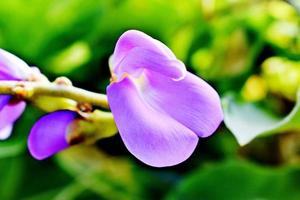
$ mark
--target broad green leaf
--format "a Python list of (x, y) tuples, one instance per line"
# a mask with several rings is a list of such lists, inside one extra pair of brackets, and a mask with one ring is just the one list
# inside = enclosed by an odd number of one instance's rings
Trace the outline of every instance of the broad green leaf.
[(263, 167), (242, 161), (228, 161), (223, 163), (219, 163), (214, 165), (208, 165), (192, 173), (188, 176), (173, 191), (172, 189), (166, 199), (171, 200), (220, 200), (218, 199), (227, 200), (255, 200), (253, 199), (276, 200), (286, 199), (293, 200), (300, 199), (300, 192), (299, 188), (300, 180), (300, 169), (288, 167), (278, 168)]
[(248, 143), (256, 137), (269, 135), (281, 133), (288, 130), (300, 129), (300, 90), (297, 95), (297, 100), (295, 106), (289, 114), (283, 118), (271, 114), (256, 104), (252, 103), (239, 102), (232, 96), (228, 96), (222, 99), (222, 103), (224, 112), (224, 120), (225, 124), (229, 130), (233, 133), (237, 140), (240, 145), (244, 145)]

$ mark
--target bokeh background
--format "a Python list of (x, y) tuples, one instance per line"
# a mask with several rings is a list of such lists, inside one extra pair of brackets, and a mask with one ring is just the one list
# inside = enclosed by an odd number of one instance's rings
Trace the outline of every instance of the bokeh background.
[[(297, 103), (297, 91), (300, 84), (300, 6), (297, 0), (286, 1), (248, 0), (144, 0), (1, 0), (0, 5), (0, 47), (15, 54), (33, 66), (37, 66), (52, 80), (59, 76), (66, 76), (71, 79), (74, 85), (96, 92), (104, 92), (109, 80), (108, 59), (119, 36), (128, 29), (138, 29), (160, 40), (170, 47), (178, 57), (185, 63), (189, 70), (209, 82), (219, 93), (222, 99), (230, 95), (235, 97), (234, 102), (251, 104), (251, 108), (247, 110), (237, 109), (237, 121), (247, 115), (252, 115), (254, 120), (257, 110), (267, 112), (272, 116), (285, 117)], [(29, 106), (23, 116), (15, 125), (12, 136), (7, 141), (0, 141), (0, 200), (24, 199), (33, 200), (55, 199), (60, 200), (77, 199), (140, 200), (164, 199), (168, 200), (227, 199), (259, 200), (266, 199), (300, 199), (300, 131), (291, 126), (287, 129), (280, 129), (274, 134), (258, 138), (241, 148), (232, 134), (223, 123), (214, 135), (201, 141), (194, 153), (187, 161), (177, 166), (159, 169), (144, 165), (127, 151), (119, 135), (104, 139), (91, 146), (75, 146), (53, 157), (43, 161), (34, 160), (28, 153), (26, 139), (30, 129), (36, 119), (44, 113), (36, 108)], [(300, 117), (295, 116), (293, 123), (300, 125)], [(255, 121), (249, 121), (249, 127), (256, 126)]]

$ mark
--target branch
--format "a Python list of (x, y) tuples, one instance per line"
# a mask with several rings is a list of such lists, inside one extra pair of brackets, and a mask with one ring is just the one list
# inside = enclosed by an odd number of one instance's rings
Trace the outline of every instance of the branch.
[(73, 86), (65, 85), (60, 85), (55, 83), (45, 82), (37, 82), (15, 81), (0, 81), (0, 94), (7, 94), (21, 97), (28, 100), (32, 100), (38, 96), (43, 96), (62, 97), (74, 100), (78, 102), (84, 102), (89, 103), (93, 105), (108, 109), (109, 108), (107, 99), (106, 95), (92, 92), (78, 88)]

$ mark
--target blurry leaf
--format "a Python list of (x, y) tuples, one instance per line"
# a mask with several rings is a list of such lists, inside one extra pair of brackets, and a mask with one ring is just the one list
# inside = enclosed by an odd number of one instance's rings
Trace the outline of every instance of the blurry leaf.
[(217, 200), (221, 199), (226, 200), (237, 200), (272, 199), (284, 199), (295, 200), (300, 199), (300, 192), (299, 188), (300, 180), (300, 168), (287, 168), (289, 167), (275, 169), (263, 167), (241, 161), (237, 162), (227, 162), (215, 165), (209, 165), (190, 174), (186, 179), (181, 182), (175, 190), (170, 192), (166, 199), (171, 200)]
[(290, 99), (291, 101), (295, 101), (297, 95), (297, 91), (299, 87), (300, 83), (300, 62), (290, 60), (284, 57), (269, 57), (269, 58), (265, 60), (262, 64), (262, 75), (266, 82), (269, 90), (275, 93), (283, 96), (286, 98)]
[(192, 55), (191, 61), (192, 65), (192, 66), (197, 67), (198, 70), (200, 71), (199, 74), (206, 73), (203, 71), (208, 71), (212, 66), (212, 65), (214, 58), (213, 52), (209, 49), (202, 48), (198, 50)]
[(80, 183), (74, 182), (63, 189), (63, 190), (56, 194), (55, 198), (52, 199), (56, 200), (72, 200), (81, 193), (85, 190), (85, 186), (84, 188)]
[(12, 157), (17, 155), (21, 153), (25, 150), (26, 144), (25, 138), (23, 137), (17, 137), (12, 140), (4, 141), (0, 141), (0, 159), (7, 157)]
[(283, 19), (295, 19), (299, 16), (297, 16), (297, 12), (293, 6), (287, 2), (283, 1), (269, 1), (268, 4), (268, 11), (271, 16), (276, 19), (282, 20)]
[(61, 189), (61, 188), (58, 189), (50, 190), (40, 193), (37, 192), (37, 193), (30, 197), (23, 198), (23, 200), (37, 200), (48, 199), (52, 199), (58, 195), (56, 194), (60, 194), (59, 193)]
[[(223, 47), (225, 46), (222, 53), (224, 57), (222, 62), (221, 65), (222, 65), (220, 71), (221, 71), (226, 75), (233, 76), (239, 74), (240, 74), (246, 70), (247, 70), (247, 58), (249, 57), (250, 51), (250, 45), (248, 41), (244, 30), (240, 28), (238, 28), (232, 32), (227, 38), (221, 38), (222, 42), (226, 42), (225, 43)], [(217, 48), (221, 45), (216, 44), (215, 46), (215, 50), (220, 50)], [(221, 42), (220, 40), (219, 43)], [(218, 59), (220, 58), (215, 58)]]
[(244, 145), (248, 143), (256, 137), (261, 136), (269, 135), (289, 130), (298, 129), (300, 128), (300, 89), (297, 96), (297, 101), (293, 109), (286, 117), (282, 118), (273, 115), (267, 112), (261, 108), (256, 104), (252, 103), (239, 102), (232, 96), (223, 97), (222, 102), (224, 113), (224, 120), (225, 124), (229, 130), (233, 133), (237, 140), (240, 145)]
[(178, 58), (181, 60), (186, 60), (188, 53), (188, 51), (192, 41), (192, 39), (194, 35), (193, 28), (195, 27), (191, 27), (187, 26), (189, 27), (181, 27), (180, 30), (177, 31), (173, 37), (171, 37), (170, 47)]
[(291, 48), (294, 44), (295, 39), (300, 33), (299, 24), (298, 26), (298, 21), (285, 21), (283, 20), (279, 21), (280, 20), (273, 22), (267, 30), (266, 35), (266, 39), (272, 44), (276, 46), (278, 46), (287, 50), (290, 50)]
[(73, 183), (74, 179), (63, 171), (57, 166), (55, 164), (52, 159), (49, 159), (41, 161), (36, 160), (27, 154), (24, 154), (27, 156), (23, 156), (24, 161), (20, 167), (26, 172), (20, 177), (22, 178), (19, 182), (20, 187), (17, 188), (18, 193), (16, 195), (17, 199), (52, 199), (58, 194), (71, 184)]
[(65, 171), (74, 176), (77, 181), (88, 189), (98, 194), (106, 199), (140, 199), (140, 195), (139, 186), (137, 182), (135, 182), (133, 174), (133, 170), (129, 162), (125, 159), (115, 157), (111, 157), (102, 153), (102, 152), (94, 147), (81, 145), (82, 146), (74, 146), (68, 150), (64, 151), (57, 156), (57, 160), (59, 164)]
[(247, 80), (242, 89), (241, 93), (244, 99), (247, 101), (253, 102), (257, 101), (262, 100), (266, 97), (267, 93), (267, 88), (265, 80), (261, 77), (257, 75), (251, 75)]
[(52, 61), (50, 61), (49, 67), (54, 73), (58, 74), (62, 74), (70, 72), (79, 67), (85, 64), (90, 60), (91, 56), (91, 51), (87, 43), (83, 42), (77, 42), (72, 45), (58, 54), (56, 57), (54, 57)]
[(232, 136), (228, 130), (224, 128), (220, 130), (211, 136), (206, 142), (202, 142), (201, 147), (201, 148), (206, 146), (207, 149), (208, 147), (208, 155), (204, 155), (205, 153), (202, 149), (200, 152), (200, 156), (204, 157), (205, 156), (215, 156), (215, 158), (209, 161), (214, 161), (222, 159), (230, 159), (235, 158), (239, 156), (237, 153), (239, 146), (236, 142), (235, 138), (233, 137)]
[(297, 10), (299, 15), (300, 12), (300, 2), (296, 0), (288, 0)]
[(1, 158), (0, 161), (0, 186), (1, 184), (0, 191), (0, 199), (13, 199), (16, 195), (16, 190), (19, 186), (23, 171), (24, 171), (22, 167), (22, 159), (19, 157), (12, 157), (8, 158)]
[(269, 15), (267, 11), (267, 8), (266, 1), (261, 1), (261, 3), (254, 3), (253, 1), (253, 5), (249, 7), (249, 8), (245, 14), (245, 17), (247, 25), (248, 25), (255, 30), (263, 32), (266, 27), (267, 27), (271, 20)]
[[(238, 23), (233, 21), (233, 19), (228, 19), (224, 22), (220, 20), (215, 23), (215, 27), (210, 27), (211, 31), (210, 35), (212, 38), (202, 36), (201, 42), (212, 40), (208, 47), (203, 47), (199, 48), (192, 54), (191, 59), (191, 63), (194, 70), (200, 75), (206, 79), (215, 80), (222, 78), (235, 77), (239, 76), (249, 70), (249, 68), (253, 67), (252, 64), (253, 60), (256, 59), (256, 54), (251, 53), (255, 50), (256, 52), (260, 52), (260, 48), (257, 47), (261, 40), (257, 37), (250, 45), (248, 36), (247, 37), (245, 28), (241, 26), (237, 26)], [(228, 23), (228, 25), (224, 27), (224, 23)]]
[[(41, 193), (34, 194), (34, 195), (30, 197), (22, 198), (24, 200), (42, 200), (46, 199), (57, 200), (70, 200), (91, 199), (98, 199), (98, 195), (97, 197), (94, 193), (90, 193), (90, 192), (86, 190), (86, 188), (81, 185), (81, 184), (77, 182), (73, 182), (65, 186), (55, 189), (51, 189)], [(92, 196), (90, 195), (94, 195), (94, 196), (90, 198), (86, 198), (86, 196)]]
[(278, 144), (280, 157), (280, 161), (283, 163), (286, 163), (295, 164), (299, 165), (300, 161), (300, 156), (299, 152), (300, 148), (300, 136), (299, 131), (294, 131), (296, 132), (291, 131), (286, 134), (281, 136)]

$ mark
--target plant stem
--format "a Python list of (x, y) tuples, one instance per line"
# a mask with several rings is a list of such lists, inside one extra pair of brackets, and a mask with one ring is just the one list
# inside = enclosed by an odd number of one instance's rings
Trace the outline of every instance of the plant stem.
[(41, 96), (62, 97), (74, 100), (78, 102), (84, 102), (89, 103), (93, 105), (108, 109), (109, 108), (107, 99), (106, 95), (92, 92), (79, 88), (73, 86), (56, 84), (57, 83), (45, 82), (38, 82), (16, 81), (0, 81), (0, 94), (7, 94), (17, 96), (29, 100), (33, 100), (36, 96)]

